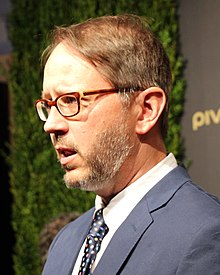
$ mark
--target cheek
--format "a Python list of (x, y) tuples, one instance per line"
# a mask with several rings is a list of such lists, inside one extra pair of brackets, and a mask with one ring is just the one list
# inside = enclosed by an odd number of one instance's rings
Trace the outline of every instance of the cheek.
[(70, 130), (68, 135), (68, 139), (72, 141), (79, 149), (82, 153), (87, 153), (87, 152), (96, 141), (96, 137), (99, 131), (100, 127), (95, 123), (94, 122), (90, 123), (88, 121), (86, 122), (78, 122), (73, 125), (70, 126)]
[(124, 114), (122, 111), (121, 103), (109, 102), (100, 101), (94, 108), (90, 110), (86, 109), (82, 110), (82, 111), (77, 118), (77, 121), (73, 121), (69, 124), (70, 136), (72, 136), (76, 144), (83, 150), (90, 149), (93, 144), (96, 144), (97, 140), (97, 136), (100, 136), (106, 129), (114, 127), (122, 118)]

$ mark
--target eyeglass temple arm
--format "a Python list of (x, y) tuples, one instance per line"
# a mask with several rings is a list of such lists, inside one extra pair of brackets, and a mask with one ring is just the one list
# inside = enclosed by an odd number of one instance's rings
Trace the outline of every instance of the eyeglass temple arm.
[(96, 94), (103, 93), (110, 93), (119, 92), (119, 89), (117, 88), (112, 88), (110, 89), (103, 89), (92, 91), (83, 92), (83, 96)]

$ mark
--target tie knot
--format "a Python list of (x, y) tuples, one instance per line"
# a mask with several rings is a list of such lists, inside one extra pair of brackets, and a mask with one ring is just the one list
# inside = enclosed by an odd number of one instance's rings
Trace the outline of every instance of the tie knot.
[(102, 241), (102, 240), (106, 234), (107, 234), (109, 229), (105, 223), (103, 216), (103, 208), (102, 208), (98, 210), (97, 210), (94, 216), (94, 218), (90, 228), (89, 235), (96, 239), (97, 237), (97, 240)]

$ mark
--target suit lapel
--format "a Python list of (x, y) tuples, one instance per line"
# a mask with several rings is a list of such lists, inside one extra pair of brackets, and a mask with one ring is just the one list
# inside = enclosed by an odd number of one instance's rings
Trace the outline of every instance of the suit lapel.
[[(72, 227), (71, 230), (73, 232), (72, 236), (73, 236), (72, 240), (68, 239), (68, 246), (69, 246), (71, 242), (72, 249), (68, 249), (68, 254), (64, 256), (67, 257), (69, 257), (66, 262), (71, 263), (70, 267), (69, 268), (69, 274), (71, 275), (77, 258), (80, 250), (88, 232), (91, 222), (93, 216), (94, 208), (92, 208), (85, 214), (83, 218), (77, 225)], [(78, 236), (78, 238), (74, 237), (77, 236)], [(75, 234), (73, 233), (76, 232)], [(74, 232), (73, 230), (74, 228)]]
[[(74, 265), (80, 249), (88, 231), (93, 214), (94, 208), (92, 208), (86, 213), (75, 221), (69, 224), (60, 231), (54, 240), (52, 244), (51, 251), (48, 256), (48, 261), (46, 263), (45, 268), (43, 274), (47, 275), (52, 274), (54, 275), (67, 274), (71, 275), (73, 270)], [(61, 233), (65, 230), (65, 234)], [(58, 261), (54, 261), (55, 258)], [(62, 265), (60, 264), (62, 261)]]
[(154, 211), (164, 206), (182, 186), (184, 184), (188, 181), (192, 181), (191, 180), (187, 172), (184, 167), (178, 166), (169, 173), (150, 190), (146, 195), (150, 212)]
[(149, 211), (145, 211), (144, 218), (140, 218), (140, 210), (143, 214), (143, 208), (147, 210), (147, 203), (145, 198), (138, 204), (128, 217), (126, 221), (121, 225), (114, 235), (102, 257), (100, 261), (95, 269), (93, 273), (94, 275), (99, 274), (117, 274), (121, 266), (126, 259), (133, 248), (141, 237), (144, 232), (150, 225), (152, 221), (151, 215), (150, 215)]
[(124, 222), (118, 229), (111, 240), (100, 261), (94, 271), (93, 275), (99, 274), (103, 274), (108, 275), (117, 274), (123, 266), (128, 256), (135, 247), (145, 231), (149, 228), (153, 221), (151, 214), (152, 212), (157, 210), (164, 206), (184, 183), (190, 180), (188, 175), (184, 168), (180, 167), (177, 167), (166, 176), (153, 188), (149, 191), (137, 205), (133, 210), (128, 217)]

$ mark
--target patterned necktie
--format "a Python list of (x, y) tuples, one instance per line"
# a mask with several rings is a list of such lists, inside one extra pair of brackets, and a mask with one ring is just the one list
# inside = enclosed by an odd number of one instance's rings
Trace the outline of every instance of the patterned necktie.
[(104, 221), (103, 214), (103, 208), (102, 208), (97, 211), (96, 212), (92, 223), (88, 234), (86, 239), (86, 243), (82, 260), (79, 271), (78, 275), (89, 275), (93, 274), (91, 269), (96, 257), (96, 255), (100, 249), (101, 243), (104, 237), (108, 232), (109, 230), (107, 226)]

